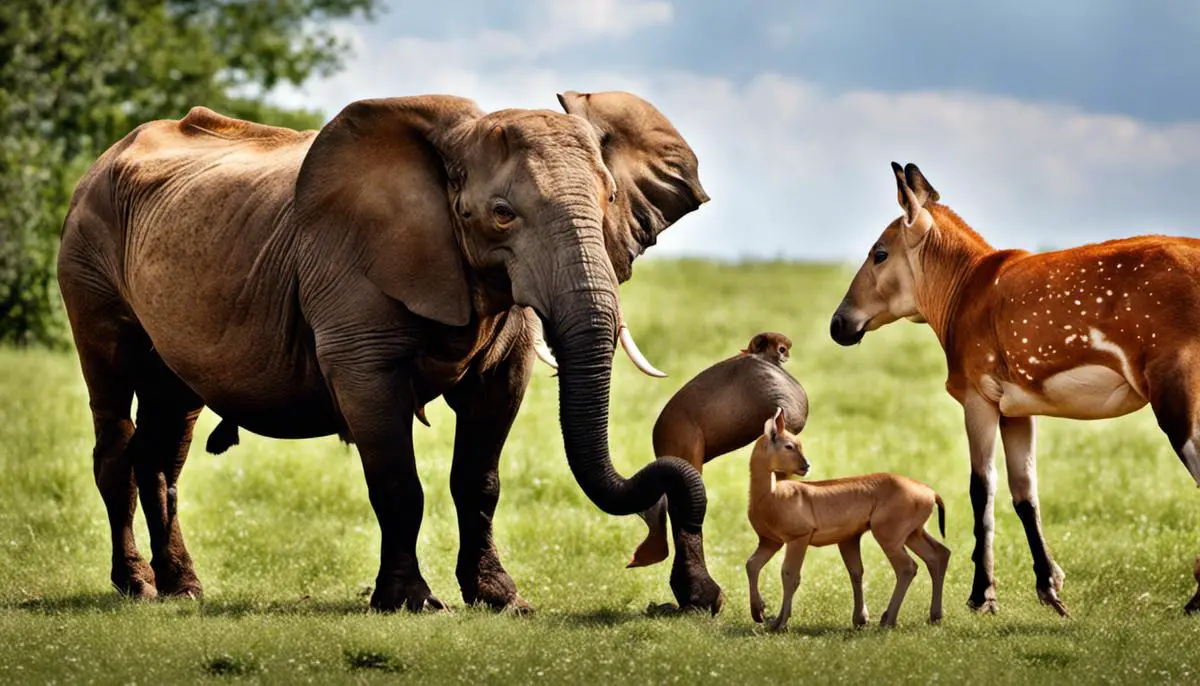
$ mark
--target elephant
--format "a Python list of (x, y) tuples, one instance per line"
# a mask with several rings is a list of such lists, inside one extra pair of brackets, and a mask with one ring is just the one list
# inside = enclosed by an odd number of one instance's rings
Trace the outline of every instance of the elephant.
[[(486, 113), (468, 98), (438, 95), (355, 101), (317, 131), (302, 132), (233, 119), (198, 106), (181, 119), (144, 123), (106, 151), (86, 172), (73, 196), (61, 237), (58, 278), (90, 399), (95, 435), (93, 473), (108, 514), (113, 550), (111, 580), (120, 592), (139, 597), (202, 595), (176, 514), (175, 495), (197, 416), (205, 406), (222, 418), (223, 445), (236, 440), (237, 426), (266, 437), (298, 439), (336, 434), (357, 448), (381, 535), (380, 565), (369, 605), (381, 611), (444, 609), (421, 574), (416, 552), (424, 495), (415, 466), (412, 420), (427, 402), (442, 396), (457, 416), (450, 482), (461, 537), (455, 572), (464, 602), (520, 611), (530, 609), (498, 558), (491, 525), (499, 494), (498, 460), (531, 376), (538, 330), (558, 360), (559, 410), (566, 458), (576, 481), (595, 506), (612, 515), (636, 514), (668, 495), (673, 519), (681, 524), (670, 585), (680, 606), (718, 612), (724, 595), (705, 567), (702, 528), (707, 500), (699, 472), (682, 460), (657, 460), (627, 479), (614, 470), (608, 442), (610, 376), (617, 339), (633, 343), (621, 314), (617, 285), (631, 277), (633, 262), (665, 229), (709, 200), (699, 180), (697, 155), (657, 108), (631, 93), (563, 93), (557, 98), (564, 111), (510, 109)], [(133, 518), (139, 497), (149, 531), (152, 560), (147, 564), (134, 543)]]

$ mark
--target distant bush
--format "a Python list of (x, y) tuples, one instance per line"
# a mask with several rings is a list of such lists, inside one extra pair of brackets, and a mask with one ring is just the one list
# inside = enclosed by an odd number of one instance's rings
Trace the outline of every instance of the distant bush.
[(263, 94), (282, 83), (300, 84), (315, 75), (336, 71), (347, 47), (329, 29), (331, 19), (373, 15), (379, 0), (162, 0), (25, 0), (0, 3), (0, 342), (22, 344), (63, 342), (65, 333), (54, 269), (59, 234), (73, 187), (92, 159), (138, 124), (151, 119), (180, 117), (199, 103), (230, 115), (296, 128), (313, 128), (322, 121), (319, 113), (278, 109), (251, 93)]

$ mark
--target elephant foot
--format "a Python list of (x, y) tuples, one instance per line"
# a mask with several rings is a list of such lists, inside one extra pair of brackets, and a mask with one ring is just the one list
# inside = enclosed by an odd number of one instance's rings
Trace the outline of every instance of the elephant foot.
[(147, 600), (155, 599), (158, 595), (156, 584), (155, 572), (149, 564), (142, 558), (138, 558), (114, 560), (110, 578), (113, 585), (120, 594), (136, 599)]
[(702, 536), (699, 532), (693, 533), (679, 531), (676, 535), (676, 559), (671, 573), (670, 584), (680, 610), (687, 611), (695, 610), (709, 612), (714, 616), (721, 611), (724, 601), (724, 596), (721, 588), (712, 578), (705, 567)]
[(155, 574), (157, 581), (157, 589), (160, 597), (187, 598), (197, 600), (203, 599), (203, 588), (190, 564), (183, 566), (171, 563), (155, 570)]
[(464, 602), (468, 605), (484, 605), (498, 612), (509, 612), (522, 615), (533, 613), (534, 608), (520, 596), (512, 579), (504, 570), (481, 572), (473, 579), (459, 579)]
[(426, 612), (449, 611), (448, 606), (433, 595), (425, 581), (419, 577), (408, 581), (377, 580), (377, 585), (370, 599), (370, 607), (377, 611), (389, 613), (402, 609), (415, 613)]

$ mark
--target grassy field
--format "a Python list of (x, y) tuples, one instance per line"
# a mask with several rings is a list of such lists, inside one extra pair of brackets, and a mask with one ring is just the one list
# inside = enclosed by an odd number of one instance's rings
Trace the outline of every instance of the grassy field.
[[(648, 357), (672, 376), (660, 382), (640, 376), (624, 358), (616, 366), (611, 427), (617, 466), (627, 474), (651, 458), (650, 427), (666, 399), (691, 375), (739, 349), (757, 330), (782, 330), (796, 341), (789, 369), (808, 389), (813, 410), (803, 440), (817, 478), (891, 469), (931, 484), (946, 498), (951, 559), (944, 625), (926, 626), (930, 587), (924, 568), (911, 588), (898, 631), (850, 630), (851, 592), (839, 555), (831, 547), (810, 552), (788, 635), (765, 635), (750, 621), (743, 563), (756, 541), (745, 519), (748, 448), (713, 462), (705, 473), (710, 508), (705, 528), (709, 568), (726, 591), (727, 605), (720, 617), (647, 617), (646, 605), (669, 600), (668, 567), (622, 569), (645, 528), (636, 517), (610, 518), (588, 503), (569, 475), (557, 422), (556, 381), (540, 366), (502, 462), (503, 491), (495, 525), (503, 562), (538, 613), (531, 617), (500, 616), (463, 607), (454, 578), (456, 522), (448, 487), (453, 418), (441, 400), (428, 409), (433, 428), (417, 427), (417, 455), (427, 498), (420, 547), (424, 573), (435, 593), (455, 606), (451, 616), (372, 615), (363, 592), (376, 572), (378, 536), (356, 453), (334, 440), (274, 441), (243, 434), (242, 445), (217, 458), (202, 451), (215, 417), (205, 412), (179, 491), (181, 520), (207, 600), (134, 603), (119, 599), (108, 585), (109, 543), (103, 507), (91, 477), (92, 430), (84, 388), (73, 353), (0, 351), (0, 682), (162, 683), (232, 678), (260, 681), (582, 682), (601, 683), (840, 681), (867, 682), (1192, 682), (1200, 678), (1200, 618), (1184, 618), (1181, 608), (1195, 587), (1190, 568), (1200, 545), (1200, 494), (1146, 412), (1102, 423), (1041, 420), (1040, 492), (1048, 539), (1068, 577), (1064, 597), (1076, 618), (1064, 621), (1037, 604), (1028, 549), (1002, 479), (997, 502), (996, 564), (1001, 611), (997, 616), (973, 616), (964, 605), (971, 579), (967, 452), (960, 411), (943, 389), (944, 361), (929, 327), (902, 323), (870, 336), (856, 349), (840, 349), (827, 336), (827, 323), (851, 275), (845, 268), (774, 264), (731, 266), (662, 261), (641, 264), (622, 295), (626, 315)], [(893, 572), (872, 540), (864, 541), (868, 606), (877, 620), (891, 591)], [(762, 576), (769, 613), (779, 604), (778, 555)]]

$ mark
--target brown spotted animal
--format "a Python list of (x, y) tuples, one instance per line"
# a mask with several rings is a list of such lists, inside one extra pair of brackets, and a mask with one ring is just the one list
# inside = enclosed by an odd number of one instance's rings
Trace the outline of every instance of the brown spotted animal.
[[(686, 384), (670, 399), (658, 418), (653, 430), (654, 453), (658, 458), (673, 456), (683, 458), (702, 472), (704, 463), (750, 444), (761, 434), (761, 418), (782, 406), (790, 430), (800, 432), (808, 419), (808, 402), (804, 388), (781, 365), (789, 360), (792, 342), (784, 333), (764, 332), (755, 335), (740, 353), (706, 369)], [(665, 496), (655, 506), (641, 514), (649, 528), (648, 536), (636, 549), (628, 567), (639, 567), (655, 564), (668, 558), (667, 503)]]
[(860, 627), (869, 621), (862, 588), (863, 568), (860, 549), (861, 536), (869, 529), (894, 567), (897, 581), (887, 610), (880, 619), (883, 626), (895, 626), (903, 599), (918, 567), (905, 550), (905, 546), (923, 560), (932, 578), (931, 624), (941, 621), (943, 583), (951, 551), (925, 531), (924, 527), (936, 505), (940, 530), (944, 538), (944, 503), (938, 494), (925, 485), (902, 476), (883, 473), (816, 482), (788, 480), (791, 475), (805, 476), (810, 468), (797, 437), (786, 429), (781, 409), (767, 421), (751, 455), (748, 518), (759, 537), (759, 546), (746, 562), (752, 619), (760, 623), (764, 621), (764, 604), (757, 584), (761, 568), (786, 544), (787, 550), (782, 567), (783, 595), (782, 608), (771, 629), (777, 631), (786, 628), (807, 548), (837, 544), (849, 573), (854, 593), (853, 626)]
[[(1136, 237), (1041, 254), (993, 248), (948, 207), (939, 203), (939, 194), (915, 165), (892, 164), (903, 215), (892, 222), (875, 242), (831, 321), (831, 336), (843, 346), (858, 343), (866, 333), (903, 317), (929, 323), (944, 349), (948, 365), (947, 391), (963, 405), (971, 457), (971, 491), (976, 533), (974, 586), (967, 604), (980, 611), (996, 611), (992, 552), (995, 480), (994, 456), (997, 427), (1004, 445), (1010, 491), (1032, 553), (1039, 598), (1066, 616), (1067, 609), (1059, 597), (1064, 577), (1043, 537), (1036, 486), (1034, 415), (1087, 419), (1117, 417), (1150, 405), (1176, 453), (1200, 486), (1200, 240), (1159, 236)], [(1200, 612), (1200, 584), (1186, 611)]]

